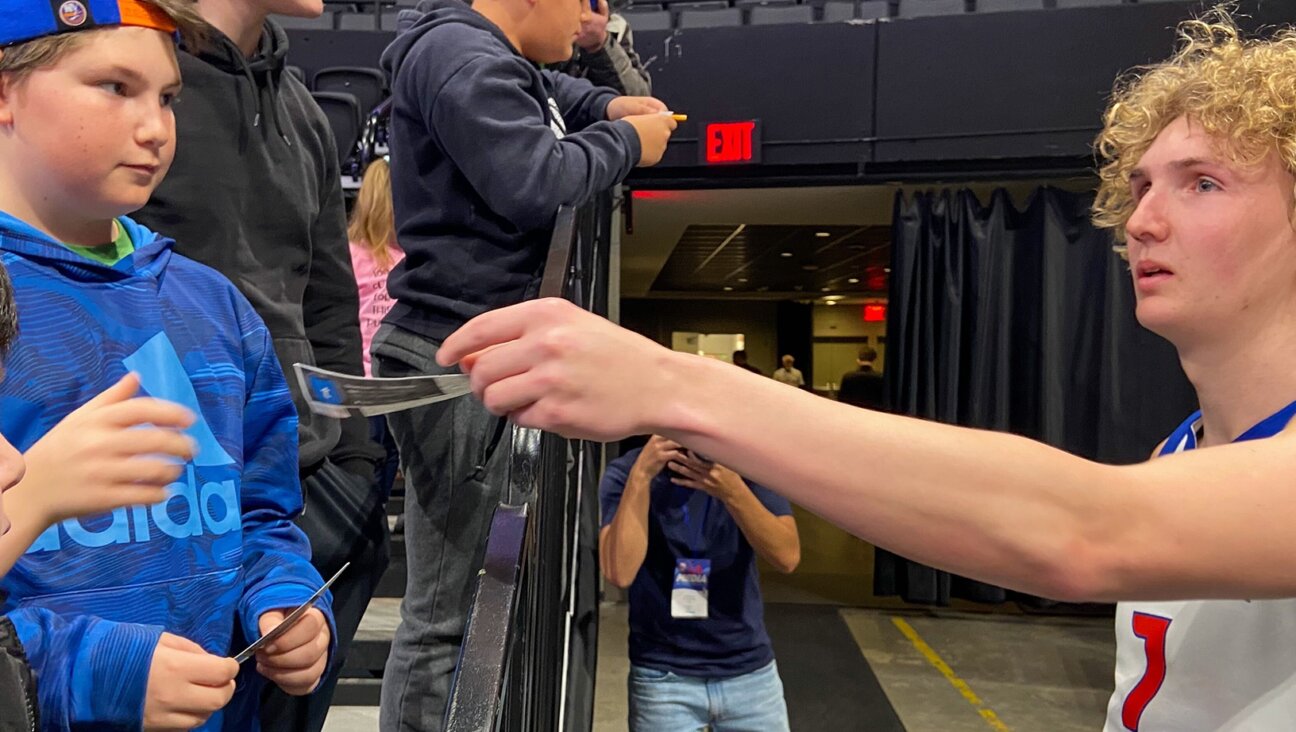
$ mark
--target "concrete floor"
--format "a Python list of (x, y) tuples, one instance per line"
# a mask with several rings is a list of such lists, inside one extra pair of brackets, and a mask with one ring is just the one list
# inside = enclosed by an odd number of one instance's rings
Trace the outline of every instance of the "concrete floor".
[[(1094, 732), (1101, 731), (1107, 700), (1113, 684), (1114, 642), (1110, 618), (1045, 618), (948, 612), (920, 613), (843, 608), (838, 612), (859, 647), (842, 651), (863, 653), (908, 732)], [(594, 732), (624, 732), (626, 728), (626, 606), (607, 605), (602, 615)], [(980, 703), (975, 706), (898, 628), (893, 618), (900, 618)]]
[[(948, 611), (936, 612), (842, 608), (838, 612), (859, 647), (842, 651), (864, 655), (908, 732), (1096, 732), (1100, 730), (1113, 681), (1114, 645), (1110, 618), (1033, 617)], [(600, 630), (600, 651), (593, 732), (623, 732), (626, 728), (626, 605), (609, 603), (603, 609)], [(324, 732), (372, 732), (378, 728), (376, 707), (336, 707), (330, 715)], [(390, 632), (395, 608), (378, 606), (361, 631)], [(914, 637), (930, 650), (926, 656), (915, 646)], [(949, 674), (942, 673), (932, 661), (947, 663)], [(910, 628), (913, 638), (906, 636), (896, 618)], [(964, 684), (961, 692), (951, 680)]]

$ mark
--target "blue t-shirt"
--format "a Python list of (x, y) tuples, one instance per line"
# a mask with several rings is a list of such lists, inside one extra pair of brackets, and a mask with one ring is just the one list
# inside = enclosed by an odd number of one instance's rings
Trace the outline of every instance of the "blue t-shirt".
[[(758, 670), (773, 661), (773, 653), (763, 620), (763, 608), (754, 551), (723, 504), (705, 493), (672, 484), (669, 469), (654, 477), (650, 489), (648, 550), (644, 562), (629, 590), (629, 655), (632, 664), (692, 677), (727, 678)], [(685, 558), (704, 558), (712, 562), (708, 588), (708, 618), (676, 619), (671, 617), (671, 598), (676, 560)], [(641, 451), (636, 449), (609, 463), (599, 488), (603, 527), (609, 526), (618, 508), (629, 473)], [(776, 516), (792, 515), (790, 502), (761, 485), (746, 481), (758, 500)]]

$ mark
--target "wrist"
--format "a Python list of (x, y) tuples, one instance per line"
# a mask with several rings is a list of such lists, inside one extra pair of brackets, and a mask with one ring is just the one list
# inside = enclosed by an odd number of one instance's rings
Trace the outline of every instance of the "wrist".
[(61, 519), (42, 498), (38, 479), (33, 477), (29, 470), (21, 482), (6, 492), (5, 511), (11, 523), (11, 531), (21, 531), (36, 536)]
[[(732, 368), (727, 364), (687, 353), (664, 350), (656, 355), (653, 370), (663, 376), (659, 393), (648, 394), (648, 409), (642, 432), (665, 435), (681, 443), (692, 444), (699, 438), (706, 439), (718, 433), (709, 403), (716, 392), (709, 392), (717, 366), (722, 369)], [(725, 386), (721, 380), (717, 385), (723, 393)]]

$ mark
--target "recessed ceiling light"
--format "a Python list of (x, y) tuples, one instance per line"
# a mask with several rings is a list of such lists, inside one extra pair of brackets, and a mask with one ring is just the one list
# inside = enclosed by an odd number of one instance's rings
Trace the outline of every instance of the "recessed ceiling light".
[(811, 271), (809, 272), (817, 271), (820, 267), (817, 265), (811, 264), (807, 264), (802, 266), (803, 271)]
[(831, 236), (830, 232), (825, 232), (821, 231), (816, 233), (816, 237), (821, 238), (826, 238), (830, 236)]
[(740, 283), (747, 283), (749, 279), (745, 278), (739, 278), (737, 281)]
[(781, 256), (784, 257), (789, 257), (789, 258), (793, 256), (792, 252), (788, 252), (784, 251), (786, 252), (781, 252)]
[(853, 284), (857, 284), (861, 281), (857, 278), (849, 278), (848, 283)]
[(886, 273), (890, 273), (892, 271), (891, 268), (887, 267), (888, 268), (884, 268), (884, 272)]
[(824, 303), (828, 306), (834, 306), (838, 303), (837, 302), (836, 300), (829, 300)]
[(823, 292), (830, 292), (831, 290), (832, 289), (828, 287), (825, 287), (821, 288), (822, 293)]
[(733, 291), (734, 288), (730, 286), (727, 286), (722, 289), (727, 292), (732, 291)]
[(844, 299), (845, 295), (826, 295), (823, 299), (829, 302), (835, 302)]

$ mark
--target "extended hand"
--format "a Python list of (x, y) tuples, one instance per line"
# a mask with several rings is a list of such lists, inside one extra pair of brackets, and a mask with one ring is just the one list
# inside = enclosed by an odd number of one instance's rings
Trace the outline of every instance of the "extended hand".
[(438, 362), (446, 367), (458, 363), (470, 376), (471, 389), (492, 413), (508, 415), (518, 424), (557, 432), (566, 436), (606, 442), (656, 430), (657, 418), (673, 397), (664, 361), (682, 357), (641, 336), (627, 331), (564, 300), (549, 298), (491, 311), (477, 317), (448, 337), (436, 354)]

